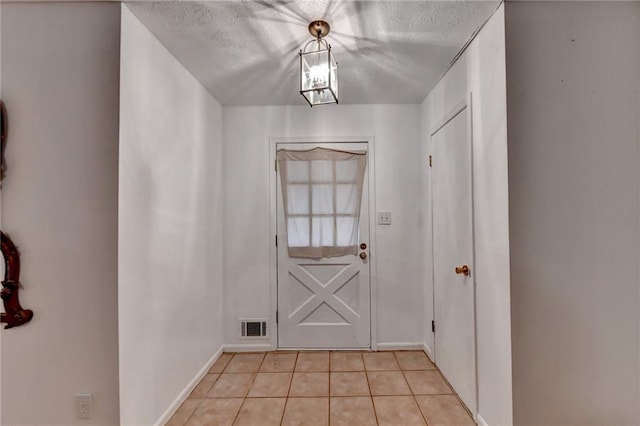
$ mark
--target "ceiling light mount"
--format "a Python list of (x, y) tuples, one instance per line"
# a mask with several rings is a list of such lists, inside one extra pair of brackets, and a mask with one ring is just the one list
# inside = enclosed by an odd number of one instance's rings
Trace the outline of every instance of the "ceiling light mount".
[(308, 27), (309, 33), (315, 38), (322, 38), (328, 35), (330, 31), (330, 26), (326, 21), (322, 20), (317, 20), (311, 22)]
[(299, 53), (300, 59), (300, 93), (311, 106), (332, 103), (338, 103), (338, 86), (337, 73), (338, 65), (331, 51), (331, 45), (324, 39), (330, 30), (329, 24), (322, 20), (315, 20), (310, 23), (308, 27), (309, 33), (315, 38), (306, 43)]

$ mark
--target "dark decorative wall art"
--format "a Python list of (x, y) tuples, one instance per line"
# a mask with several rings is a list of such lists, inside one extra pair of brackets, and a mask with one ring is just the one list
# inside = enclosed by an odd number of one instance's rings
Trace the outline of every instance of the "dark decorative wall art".
[(33, 312), (22, 308), (19, 301), (18, 295), (20, 283), (19, 281), (20, 265), (19, 252), (9, 237), (4, 233), (0, 231), (0, 242), (5, 264), (5, 275), (2, 284), (2, 290), (0, 290), (0, 296), (3, 300), (5, 312), (1, 314), (0, 322), (8, 324), (4, 328), (10, 328), (22, 325), (31, 320), (33, 316)]
[[(8, 324), (4, 328), (10, 328), (22, 325), (28, 322), (33, 318), (33, 311), (23, 309), (20, 304), (18, 295), (20, 287), (19, 275), (20, 273), (20, 256), (16, 247), (10, 238), (4, 232), (0, 231), (0, 244), (1, 250), (4, 260), (5, 273), (0, 292), (0, 297), (3, 301), (5, 312), (0, 315), (0, 322)], [(0, 181), (5, 177), (6, 165), (4, 155), (7, 137), (7, 116), (4, 104), (0, 100), (0, 128), (1, 132), (0, 143)]]

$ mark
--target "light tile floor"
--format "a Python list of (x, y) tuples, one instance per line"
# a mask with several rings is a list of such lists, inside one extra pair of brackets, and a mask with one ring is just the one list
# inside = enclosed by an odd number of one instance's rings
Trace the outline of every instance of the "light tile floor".
[(369, 352), (324, 352), (225, 353), (220, 357), (167, 424), (171, 426), (181, 425), (246, 425), (257, 426), (280, 425), (426, 425), (432, 426), (475, 425), (472, 419), (442, 376), (423, 351)]

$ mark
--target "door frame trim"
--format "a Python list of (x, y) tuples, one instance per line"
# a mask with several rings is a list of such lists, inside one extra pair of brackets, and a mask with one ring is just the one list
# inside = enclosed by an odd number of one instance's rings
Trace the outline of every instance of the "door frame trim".
[[(466, 109), (466, 113), (468, 117), (468, 126), (467, 130), (470, 147), (471, 203), (471, 224), (472, 260), (471, 275), (473, 286), (473, 320), (474, 340), (473, 344), (474, 350), (475, 390), (475, 410), (472, 414), (473, 418), (477, 421), (479, 402), (478, 346), (477, 309), (477, 282), (475, 277), (476, 265), (476, 243), (475, 220), (475, 196), (474, 161), (473, 115), (472, 102), (472, 92), (468, 92), (460, 102), (459, 102), (445, 114), (429, 132), (429, 146), (428, 150), (431, 155), (433, 154), (433, 136), (458, 115)], [(434, 225), (434, 219), (433, 210), (434, 206), (433, 191), (433, 169), (430, 168), (430, 183), (431, 233), (431, 254), (432, 274), (431, 278), (432, 292), (432, 302), (433, 322), (436, 318), (436, 307), (434, 257), (435, 247), (433, 235)], [(436, 345), (435, 335), (432, 331), (433, 337), (433, 361), (437, 366)]]
[(271, 310), (269, 318), (275, 332), (270, 335), (270, 343), (275, 350), (279, 349), (278, 342), (278, 328), (276, 322), (276, 312), (278, 304), (277, 291), (277, 249), (275, 245), (275, 240), (277, 233), (277, 172), (275, 168), (277, 144), (305, 144), (316, 143), (320, 144), (343, 143), (367, 143), (368, 158), (367, 167), (367, 176), (369, 187), (369, 235), (370, 299), (370, 346), (371, 350), (377, 350), (378, 313), (377, 304), (377, 282), (376, 227), (375, 213), (376, 209), (375, 194), (375, 138), (371, 136), (349, 136), (341, 137), (311, 136), (309, 137), (269, 137), (269, 191), (270, 249), (270, 294)]

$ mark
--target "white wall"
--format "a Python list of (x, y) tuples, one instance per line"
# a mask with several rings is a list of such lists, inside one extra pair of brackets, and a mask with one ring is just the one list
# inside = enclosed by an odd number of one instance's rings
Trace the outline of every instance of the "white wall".
[(121, 100), (119, 222), (119, 307), (121, 410), (121, 424), (150, 424), (158, 420), (223, 345), (222, 310), (222, 107), (150, 33), (123, 4), (122, 13)]
[(639, 148), (638, 111), (640, 107), (640, 2), (517, 2), (507, 4), (507, 45), (511, 243), (513, 340), (514, 419), (516, 424), (626, 424), (639, 424), (639, 281)]
[(421, 236), (425, 224), (422, 220), (420, 199), (422, 195), (420, 177), (421, 164), (425, 160), (420, 155), (418, 105), (334, 105), (312, 108), (305, 106), (273, 107), (224, 107), (224, 171), (225, 193), (224, 203), (225, 287), (225, 343), (235, 345), (247, 342), (238, 339), (238, 317), (273, 318), (275, 310), (270, 298), (271, 268), (270, 251), (274, 241), (270, 228), (270, 210), (269, 179), (275, 168), (269, 160), (269, 137), (373, 136), (375, 140), (375, 182), (376, 210), (392, 211), (393, 225), (377, 226), (375, 251), (377, 259), (377, 318), (377, 344), (422, 344), (426, 331), (423, 279), (424, 245)]
[[(2, 229), (10, 234), (21, 251), (23, 290), (19, 293), (23, 307), (34, 310), (34, 319), (24, 326), (2, 331), (2, 423), (8, 425), (58, 425), (93, 424), (112, 425), (118, 423), (117, 244), (119, 33), (119, 5), (104, 3), (79, 4), (59, 3), (6, 3), (2, 6), (2, 94), (9, 110), (10, 130), (7, 148), (8, 175), (2, 183)], [(74, 394), (91, 391), (94, 396), (93, 419), (76, 420)]]
[[(2, 6), (0, 3), (0, 99), (4, 99), (2, 97), (2, 46)], [(2, 422), (2, 364), (2, 337), (3, 333), (0, 332), (0, 425)], [(2, 224), (2, 198), (0, 192), (0, 229), (2, 229), (1, 222)], [(4, 262), (0, 266), (0, 273), (4, 280)], [(1, 186), (0, 189), (1, 192)]]
[[(506, 101), (504, 9), (502, 5), (459, 59), (422, 103), (422, 123), (423, 157), (430, 152), (429, 136), (435, 125), (467, 95), (472, 92), (474, 222), (475, 232), (475, 267), (477, 326), (478, 410), (480, 417), (490, 425), (506, 425), (512, 423), (511, 378), (509, 243)], [(427, 308), (429, 319), (433, 318), (433, 294), (430, 227), (422, 236), (427, 242), (429, 263), (425, 265)], [(430, 174), (426, 165), (422, 164), (426, 199), (430, 200)], [(431, 225), (431, 210), (428, 200), (425, 204), (423, 221)], [(428, 346), (433, 350), (433, 333), (428, 333)]]
[[(638, 336), (638, 390), (639, 388), (637, 405), (638, 413), (638, 417), (640, 420), (640, 319), (639, 317)], [(637, 91), (637, 131), (638, 138), (640, 141), (640, 88)], [(636, 34), (637, 36), (637, 45), (640, 46), (640, 16), (636, 15), (638, 22)], [(638, 236), (637, 240), (640, 241), (640, 209), (639, 207), (638, 218)], [(640, 250), (638, 250), (638, 259), (637, 263), (638, 267), (638, 275), (640, 278)], [(637, 49), (637, 65), (639, 71), (640, 69), (640, 51)], [(637, 294), (638, 298), (638, 306), (640, 306), (640, 289)], [(640, 204), (640, 185), (638, 185), (638, 199)], [(640, 164), (640, 148), (637, 152), (638, 156), (638, 164)]]

